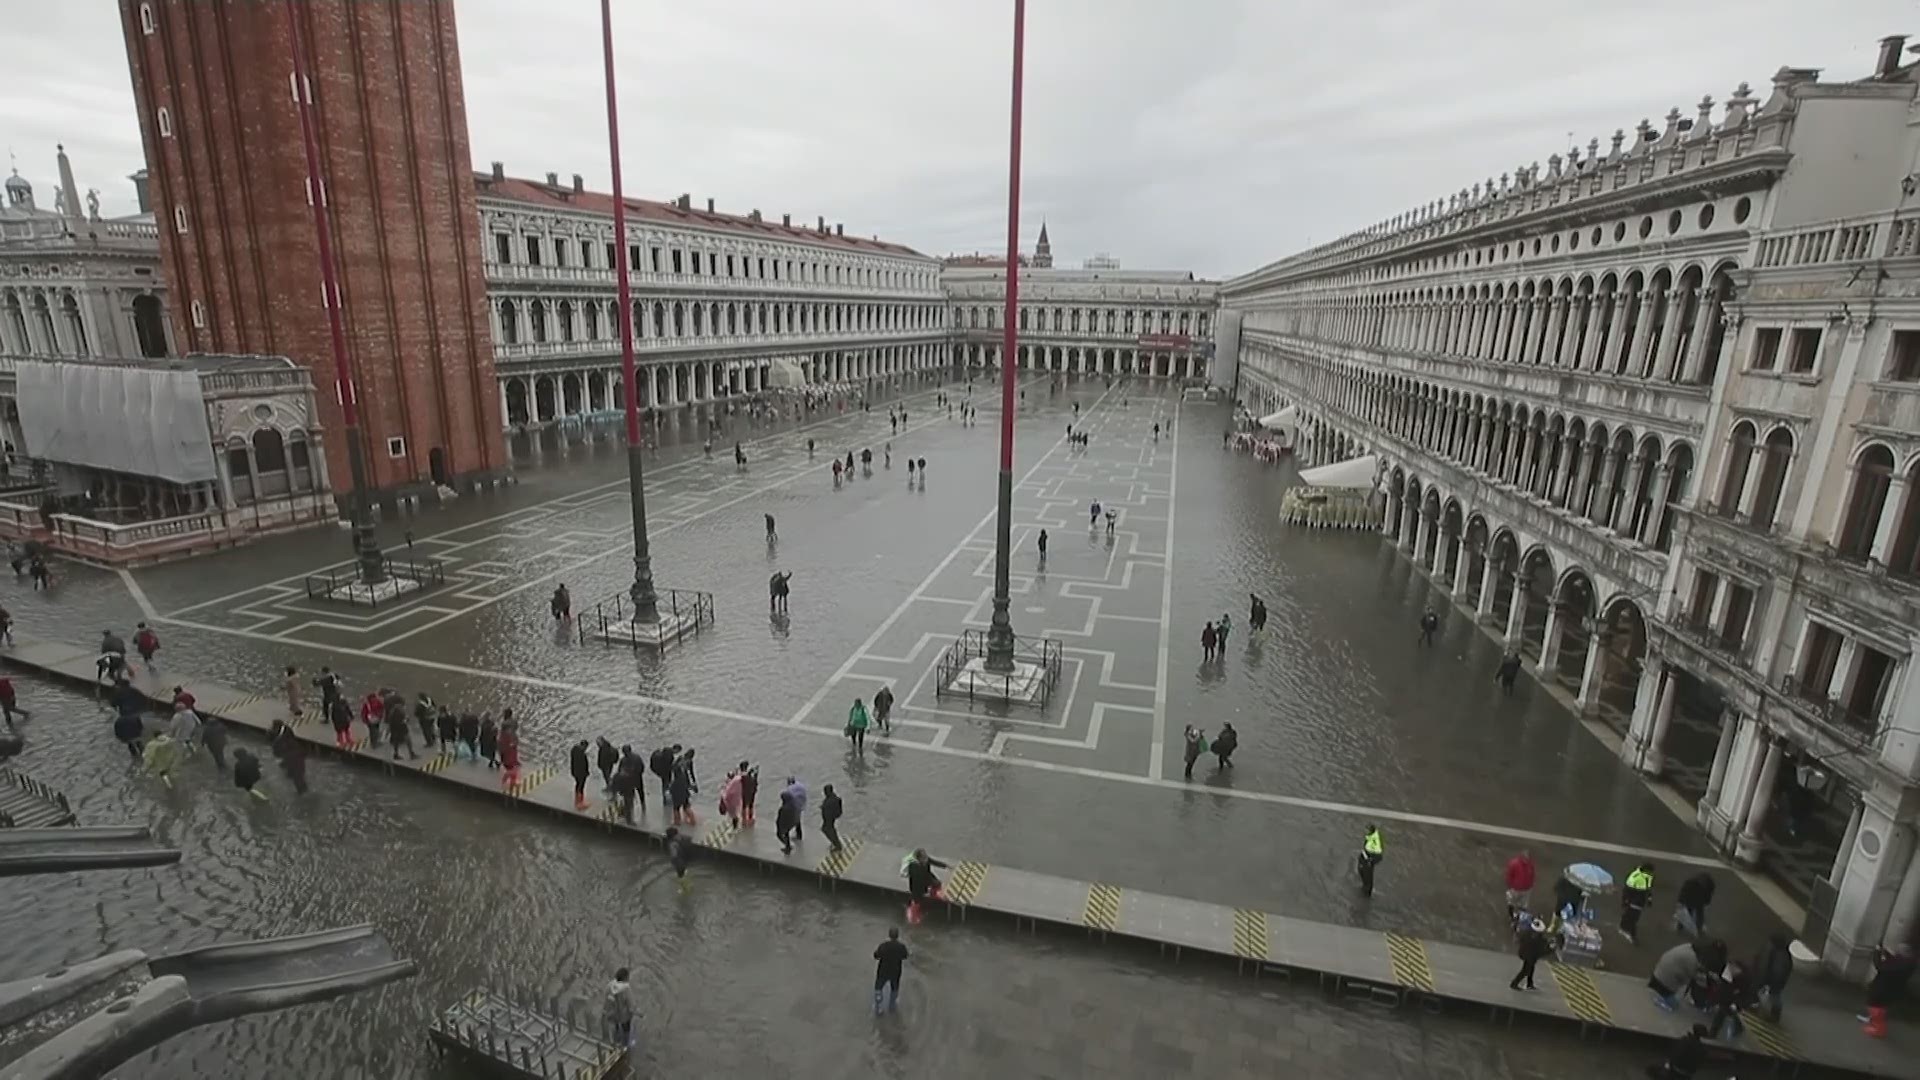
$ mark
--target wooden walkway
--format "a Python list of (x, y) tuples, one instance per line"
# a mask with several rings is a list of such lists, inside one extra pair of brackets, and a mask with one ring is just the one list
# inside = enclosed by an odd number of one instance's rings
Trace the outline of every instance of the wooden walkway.
[[(1525, 994), (1507, 988), (1518, 962), (1511, 954), (1225, 906), (966, 860), (951, 852), (932, 853), (951, 864), (944, 873), (950, 915), (999, 914), (1032, 931), (1042, 924), (1083, 930), (1090, 938), (1130, 938), (1156, 945), (1177, 958), (1188, 951), (1234, 960), (1244, 971), (1286, 977), (1311, 975), (1332, 993), (1441, 1011), (1449, 1002), (1487, 1010), (1491, 1018), (1510, 1023), (1515, 1014), (1567, 1021), (1584, 1035), (1618, 1033), (1667, 1041), (1700, 1019), (1689, 1011), (1670, 1013), (1657, 1008), (1642, 978), (1558, 964), (1544, 965), (1540, 991)], [(592, 783), (589, 808), (574, 809), (572, 779), (556, 764), (532, 764), (509, 791), (499, 771), (455, 760), (448, 752), (397, 763), (384, 750), (336, 749), (330, 728), (312, 715), (294, 731), (316, 752), (349, 756), (444, 788), (459, 789), (657, 843), (667, 822), (655, 788), (636, 825), (623, 824)], [(1747, 1035), (1724, 1047), (1735, 1056), (1784, 1076), (1810, 1064), (1868, 1076), (1920, 1077), (1920, 1032), (1898, 1025), (1887, 1040), (1868, 1039), (1847, 1011), (1792, 1001), (1792, 996), (1779, 1026), (1749, 1015)], [(759, 826), (736, 828), (712, 818), (691, 833), (710, 853), (814, 878), (823, 888), (856, 885), (906, 898), (900, 869), (907, 850), (843, 833), (845, 851), (833, 855), (814, 829), (818, 792), (812, 790), (805, 839), (791, 855), (782, 854), (768, 814)], [(278, 695), (239, 690), (169, 668), (162, 679), (144, 673), (135, 684), (158, 704), (166, 703), (175, 684), (195, 693), (200, 711), (264, 733), (287, 713)], [(96, 652), (73, 645), (20, 639), (13, 648), (0, 649), (0, 660), (86, 685), (94, 682)], [(765, 784), (762, 803), (777, 801), (777, 791)]]
[(76, 819), (65, 796), (28, 776), (13, 769), (0, 769), (0, 828), (45, 828), (73, 825)]

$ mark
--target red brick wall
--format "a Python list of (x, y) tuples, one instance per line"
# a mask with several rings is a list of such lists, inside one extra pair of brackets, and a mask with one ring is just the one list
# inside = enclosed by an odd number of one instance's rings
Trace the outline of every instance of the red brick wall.
[[(481, 266), (482, 261), (452, 0), (362, 3), (345, 0), (302, 0), (297, 7), (305, 40), (351, 367), (362, 410), (363, 444), (373, 484), (384, 491), (430, 479), (432, 450), (442, 450), (451, 477), (504, 472), (506, 460)], [(312, 369), (322, 402), (330, 468), (337, 490), (347, 487), (348, 467), (310, 206), (299, 122), (292, 94), (286, 0), (121, 0), (122, 20), (178, 339), (197, 352), (284, 354)], [(173, 135), (161, 137), (156, 110), (170, 110)], [(405, 437), (406, 456), (389, 456), (388, 437)], [(174, 208), (185, 207), (188, 229), (175, 231)], [(140, 9), (151, 10), (156, 32), (145, 33)], [(194, 301), (203, 305), (205, 327), (193, 326)]]

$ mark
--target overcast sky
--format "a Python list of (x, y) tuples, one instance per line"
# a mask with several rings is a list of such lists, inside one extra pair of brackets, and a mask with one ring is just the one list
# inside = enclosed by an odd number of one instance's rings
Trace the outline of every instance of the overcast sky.
[[(1576, 6), (1531, 0), (1033, 0), (1028, 9), (1023, 248), (1046, 220), (1060, 266), (1108, 251), (1128, 267), (1182, 269), (1226, 277), (1566, 149), (1570, 132), (1580, 146), (1678, 106), (1689, 116), (1704, 93), (1722, 102), (1742, 79), (1762, 97), (1780, 65), (1823, 67), (1834, 81), (1868, 74), (1881, 35), (1920, 29), (1912, 0), (1621, 0)], [(614, 0), (626, 181), (632, 195), (714, 197), (723, 210), (818, 216), (931, 253), (1003, 249), (1012, 0)], [(604, 188), (608, 165), (595, 0), (460, 0), (457, 7), (473, 154), (478, 168), (496, 159), (521, 176), (580, 173)], [(67, 144), (81, 188), (100, 188), (106, 214), (132, 212), (131, 187), (122, 178), (143, 164), (114, 0), (0, 1), (0, 142), (50, 205), (56, 142)]]

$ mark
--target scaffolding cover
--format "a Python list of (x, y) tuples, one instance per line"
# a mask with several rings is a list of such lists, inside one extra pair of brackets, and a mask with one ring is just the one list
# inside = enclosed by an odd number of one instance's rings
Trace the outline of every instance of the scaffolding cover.
[(1375, 485), (1378, 468), (1378, 456), (1369, 454), (1315, 468), (1304, 470), (1299, 474), (1302, 484), (1316, 487), (1364, 490), (1370, 489)]
[(25, 455), (34, 458), (186, 484), (213, 481), (217, 474), (198, 371), (73, 363), (21, 363), (17, 369), (17, 397)]

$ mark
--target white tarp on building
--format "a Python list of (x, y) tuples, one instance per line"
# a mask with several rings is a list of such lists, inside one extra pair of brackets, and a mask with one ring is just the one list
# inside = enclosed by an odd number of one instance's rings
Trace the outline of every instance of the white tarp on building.
[(1297, 410), (1295, 406), (1289, 406), (1259, 420), (1259, 424), (1262, 428), (1272, 431), (1290, 433), (1295, 421)]
[(1300, 473), (1300, 480), (1302, 484), (1318, 488), (1370, 489), (1375, 486), (1379, 459), (1374, 455), (1363, 455), (1355, 458), (1305, 470)]
[(808, 380), (805, 372), (797, 362), (784, 358), (774, 358), (767, 369), (766, 388), (773, 389), (795, 388), (806, 385)]
[(192, 370), (75, 363), (19, 363), (16, 374), (23, 452), (31, 458), (189, 484), (215, 480), (217, 475), (199, 373)]

